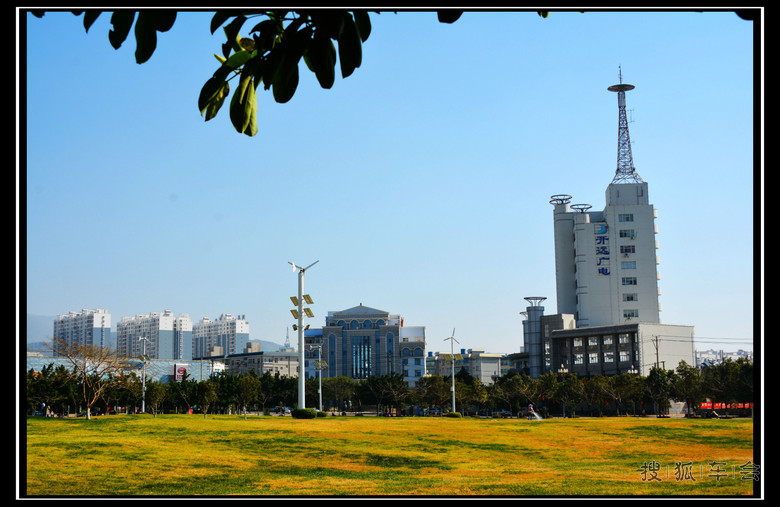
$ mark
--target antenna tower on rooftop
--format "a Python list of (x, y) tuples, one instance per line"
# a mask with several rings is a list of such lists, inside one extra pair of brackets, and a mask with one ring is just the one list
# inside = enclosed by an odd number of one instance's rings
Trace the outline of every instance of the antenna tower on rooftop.
[(634, 167), (633, 163), (626, 111), (625, 92), (634, 89), (634, 85), (622, 83), (622, 70), (619, 66), (619, 84), (608, 87), (608, 91), (617, 92), (618, 96), (619, 122), (618, 147), (617, 160), (617, 169), (612, 184), (627, 183), (643, 183), (642, 179), (636, 171)]

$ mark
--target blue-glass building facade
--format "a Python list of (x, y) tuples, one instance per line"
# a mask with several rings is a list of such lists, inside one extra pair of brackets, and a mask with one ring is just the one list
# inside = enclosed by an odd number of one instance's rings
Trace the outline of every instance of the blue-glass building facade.
[(321, 333), (322, 360), (327, 363), (322, 372), (323, 378), (345, 376), (354, 379), (364, 379), (370, 376), (379, 376), (393, 374), (402, 374), (400, 362), (400, 338), (402, 321), (399, 315), (361, 305), (346, 310), (329, 313)]

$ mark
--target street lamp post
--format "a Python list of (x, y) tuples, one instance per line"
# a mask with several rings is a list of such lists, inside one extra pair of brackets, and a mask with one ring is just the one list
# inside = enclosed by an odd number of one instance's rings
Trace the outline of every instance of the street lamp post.
[[(567, 372), (568, 374), (568, 369), (563, 365), (563, 362), (558, 370), (559, 376), (560, 374), (562, 378), (564, 383), (565, 383)], [(563, 408), (562, 411), (564, 419), (566, 417), (565, 412), (565, 402), (561, 404)]]
[(455, 395), (455, 379), (454, 374), (455, 365), (454, 346), (454, 342), (458, 342), (454, 338), (455, 329), (453, 328), (452, 335), (443, 341), (451, 340), (451, 361), (452, 359), (451, 368), (451, 376), (452, 382), (451, 386), (452, 400), (452, 410), (453, 414), (456, 410)]
[(147, 358), (146, 353), (146, 343), (150, 341), (145, 337), (139, 337), (139, 341), (143, 340), (143, 350), (141, 358), (142, 360), (142, 413), (145, 413), (145, 385), (146, 373), (145, 375)]
[[(293, 309), (293, 315), (297, 318), (298, 322), (297, 328), (298, 334), (299, 383), (298, 396), (298, 408), (305, 408), (305, 374), (304, 351), (304, 328), (303, 324), (304, 316), (304, 310), (303, 306), (304, 298), (303, 292), (305, 280), (305, 272), (319, 261), (315, 262), (304, 268), (297, 266), (294, 262), (289, 262), (292, 266), (294, 271), (298, 270), (298, 296), (294, 303), (298, 306), (297, 311)], [(307, 307), (306, 310), (307, 316), (313, 316)]]
[(315, 364), (315, 368), (318, 374), (318, 391), (319, 411), (322, 412), (323, 411), (322, 398), (322, 381), (321, 372), (323, 368), (326, 364), (321, 361), (321, 354), (322, 344), (314, 344), (309, 347), (316, 350), (317, 348), (318, 358)]

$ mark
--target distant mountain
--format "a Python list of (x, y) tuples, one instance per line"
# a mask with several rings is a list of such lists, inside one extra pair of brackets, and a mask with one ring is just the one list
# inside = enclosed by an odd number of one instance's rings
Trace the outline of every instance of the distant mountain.
[(46, 316), (27, 314), (26, 324), (27, 328), (26, 340), (28, 343), (33, 342), (45, 342), (50, 341), (53, 334), (54, 316)]

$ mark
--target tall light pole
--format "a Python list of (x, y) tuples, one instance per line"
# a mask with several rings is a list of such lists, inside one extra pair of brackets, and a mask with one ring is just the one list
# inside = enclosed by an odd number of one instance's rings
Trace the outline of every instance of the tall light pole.
[(147, 357), (146, 354), (146, 343), (150, 341), (145, 337), (139, 337), (139, 341), (143, 340), (143, 350), (141, 358), (142, 360), (142, 413), (145, 413), (145, 380), (146, 376), (145, 374)]
[(322, 383), (321, 372), (323, 368), (327, 364), (321, 361), (321, 356), (322, 344), (313, 344), (309, 346), (312, 350), (316, 348), (318, 353), (317, 360), (315, 363), (315, 368), (318, 373), (318, 384), (319, 412), (323, 411), (322, 398)]
[(443, 341), (451, 340), (451, 357), (452, 361), (451, 366), (451, 373), (452, 383), (451, 387), (452, 399), (452, 412), (455, 412), (456, 405), (455, 404), (455, 379), (454, 375), (455, 363), (454, 346), (454, 342), (458, 342), (454, 338), (455, 327), (453, 329), (452, 336), (451, 336)]
[[(298, 409), (305, 408), (305, 374), (304, 351), (304, 328), (303, 324), (304, 314), (304, 309), (303, 305), (304, 299), (303, 291), (304, 287), (305, 272), (319, 261), (317, 261), (304, 268), (297, 266), (292, 262), (287, 262), (292, 265), (293, 271), (298, 271), (298, 296), (294, 303), (298, 308), (292, 311), (298, 322), (297, 328), (298, 334), (298, 349), (299, 371), (299, 380)], [(313, 316), (308, 308), (305, 308), (307, 316)]]

